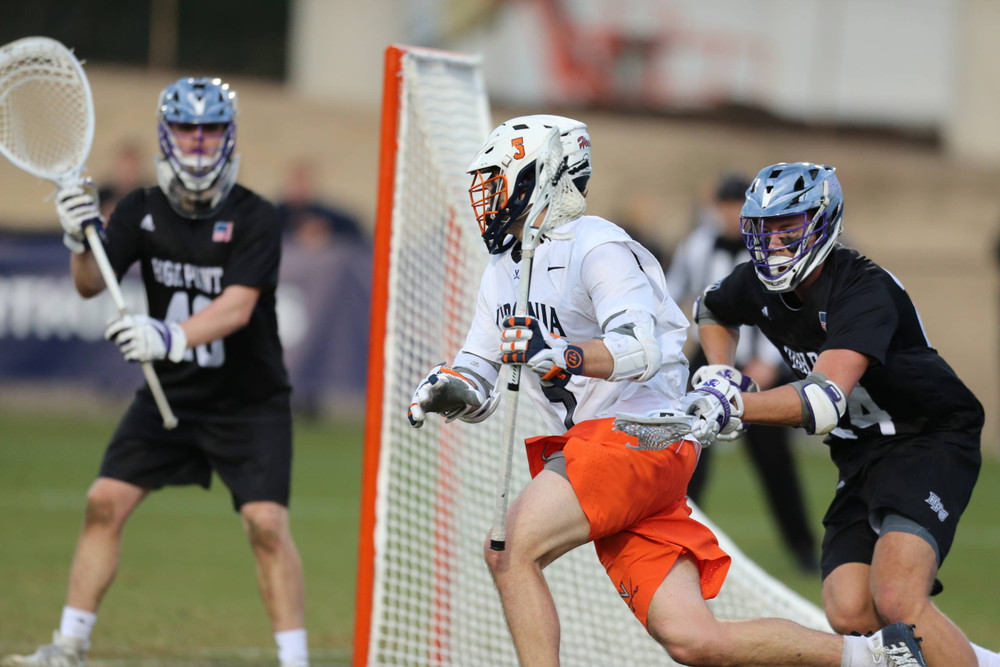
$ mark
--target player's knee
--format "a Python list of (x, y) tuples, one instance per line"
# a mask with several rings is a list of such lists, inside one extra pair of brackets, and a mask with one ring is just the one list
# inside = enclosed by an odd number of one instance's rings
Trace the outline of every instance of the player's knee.
[(513, 548), (508, 539), (504, 550), (494, 550), (491, 545), (491, 540), (487, 539), (483, 548), (484, 559), (494, 579), (501, 577), (512, 572), (523, 573), (529, 570), (542, 570), (542, 564), (536, 559), (524, 551)]
[(287, 526), (287, 516), (284, 508), (273, 503), (255, 503), (244, 505), (241, 509), (244, 518), (245, 528), (251, 545), (255, 550), (270, 553), (278, 552), (284, 544), (288, 533)]
[(99, 526), (109, 526), (115, 524), (115, 504), (113, 499), (105, 495), (95, 494), (93, 491), (87, 494), (85, 514), (85, 524), (90, 527)]
[(668, 619), (651, 615), (647, 617), (647, 631), (667, 652), (674, 661), (681, 664), (694, 666), (718, 664), (719, 648), (726, 643), (725, 627), (713, 620), (709, 623), (702, 622), (697, 615), (688, 617), (682, 622), (676, 617)]
[(488, 538), (483, 545), (483, 556), (488, 568), (494, 579), (503, 575), (511, 569), (511, 564), (513, 556), (509, 542), (504, 550), (497, 550), (492, 548), (492, 541)]
[(840, 634), (849, 634), (853, 632), (865, 633), (879, 629), (882, 625), (877, 616), (870, 591), (866, 585), (850, 585), (850, 581), (843, 585), (830, 585), (824, 582), (823, 595), (823, 606), (827, 619), (834, 631)]
[(127, 502), (113, 489), (101, 484), (94, 484), (87, 493), (85, 511), (85, 526), (90, 527), (116, 527), (122, 524), (129, 511)]
[(824, 608), (827, 619), (834, 631), (839, 634), (849, 634), (853, 632), (864, 634), (878, 629), (882, 625), (877, 619), (874, 607), (870, 599), (865, 600), (859, 599), (851, 600), (839, 599), (831, 603), (824, 602)]
[(695, 666), (717, 664), (712, 647), (716, 646), (719, 639), (718, 635), (708, 636), (698, 632), (695, 627), (681, 628), (670, 628), (650, 621), (647, 626), (648, 632), (667, 652), (673, 661), (686, 665)]

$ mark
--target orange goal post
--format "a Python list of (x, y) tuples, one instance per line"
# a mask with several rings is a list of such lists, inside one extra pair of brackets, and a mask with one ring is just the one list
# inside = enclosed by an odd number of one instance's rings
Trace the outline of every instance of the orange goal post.
[[(463, 342), (474, 310), (480, 275), (488, 259), (469, 203), (467, 167), (493, 125), (479, 57), (394, 45), (386, 50), (373, 285), (353, 665), (517, 665), (516, 657), (482, 552), (492, 517), (498, 448), (502, 441), (502, 420), (497, 415), (479, 424), (449, 423), (432, 416), (421, 429), (410, 428), (405, 414), (415, 386), (436, 363), (450, 361)], [(563, 665), (673, 665), (664, 650), (647, 635), (604, 572), (590, 544), (561, 557), (544, 571), (561, 616)], [(830, 629), (821, 611), (760, 569), (695, 507), (695, 516), (714, 529), (734, 562), (721, 595), (709, 603), (720, 618), (785, 617), (811, 627)], [(524, 404), (518, 412), (518, 438), (546, 431), (533, 407)], [(525, 456), (516, 449), (510, 496), (516, 495), (529, 479)]]

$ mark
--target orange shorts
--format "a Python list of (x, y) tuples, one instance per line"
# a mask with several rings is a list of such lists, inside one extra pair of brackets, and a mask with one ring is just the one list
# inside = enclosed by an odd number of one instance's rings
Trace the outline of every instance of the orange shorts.
[(590, 523), (590, 534), (600, 560), (624, 601), (645, 627), (650, 599), (679, 557), (687, 553), (697, 561), (701, 577), (701, 591), (706, 600), (718, 594), (729, 568), (730, 558), (719, 546), (715, 536), (708, 528), (691, 518), (686, 499), (687, 485), (698, 459), (700, 446), (688, 441), (661, 451), (639, 451), (626, 446), (636, 442), (634, 437), (612, 430), (613, 418), (584, 421), (560, 436), (541, 436), (525, 440), (532, 478), (543, 469), (547, 458), (561, 450), (565, 457), (568, 478)]

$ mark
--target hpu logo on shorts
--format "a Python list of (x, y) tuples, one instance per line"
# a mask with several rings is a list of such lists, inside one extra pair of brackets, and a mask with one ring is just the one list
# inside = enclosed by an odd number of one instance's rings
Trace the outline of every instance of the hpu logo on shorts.
[(945, 509), (939, 496), (933, 492), (930, 492), (928, 498), (924, 500), (937, 515), (939, 521), (944, 522), (947, 518), (949, 514)]

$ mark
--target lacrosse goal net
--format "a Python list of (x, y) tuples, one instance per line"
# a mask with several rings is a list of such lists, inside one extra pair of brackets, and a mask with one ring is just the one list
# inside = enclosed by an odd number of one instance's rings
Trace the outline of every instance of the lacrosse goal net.
[[(481, 553), (490, 525), (503, 420), (496, 416), (480, 424), (449, 423), (432, 416), (421, 429), (410, 428), (405, 414), (414, 388), (433, 365), (451, 359), (463, 342), (473, 312), (479, 279), (487, 258), (469, 202), (466, 168), (492, 127), (479, 59), (468, 56), (393, 45), (386, 52), (366, 426), (353, 665), (516, 665), (516, 659), (497, 595)], [(590, 544), (564, 556), (545, 570), (561, 617), (563, 665), (672, 665), (665, 651), (646, 634), (604, 572)], [(734, 562), (721, 595), (709, 603), (720, 618), (785, 617), (811, 627), (829, 629), (821, 611), (758, 568), (695, 508), (696, 517), (712, 527)], [(518, 438), (545, 432), (533, 406), (519, 408)], [(523, 448), (515, 449), (511, 494), (512, 498), (529, 480)]]

